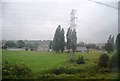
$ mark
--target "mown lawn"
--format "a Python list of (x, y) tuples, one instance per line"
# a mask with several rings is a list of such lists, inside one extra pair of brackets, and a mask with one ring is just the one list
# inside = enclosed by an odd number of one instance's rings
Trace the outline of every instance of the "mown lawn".
[[(94, 69), (96, 69), (97, 64), (99, 56), (103, 53), (101, 51), (91, 50), (90, 49), (89, 53), (81, 53), (79, 52), (75, 54), (76, 59), (79, 55), (83, 55), (84, 59), (86, 60), (85, 64), (72, 64), (67, 62), (69, 58), (69, 54), (65, 53), (46, 52), (34, 51), (2, 51), (3, 62), (4, 60), (8, 60), (9, 63), (13, 63), (13, 64), (15, 63), (24, 64), (30, 68), (34, 74), (35, 75), (41, 74), (43, 72), (47, 72), (49, 70), (60, 67), (69, 67), (73, 69), (80, 69), (85, 71), (87, 72), (82, 72), (74, 74), (68, 75), (70, 74), (63, 74), (56, 76), (59, 78), (61, 78), (61, 76), (67, 78), (65, 77), (66, 75), (68, 79), (69, 77), (75, 79), (75, 78), (79, 78), (81, 77), (89, 79), (90, 78), (94, 79), (99, 78), (108, 78), (106, 79), (116, 78), (117, 76), (117, 72), (107, 73), (95, 73)], [(111, 54), (107, 54), (111, 57), (112, 56), (112, 52)]]

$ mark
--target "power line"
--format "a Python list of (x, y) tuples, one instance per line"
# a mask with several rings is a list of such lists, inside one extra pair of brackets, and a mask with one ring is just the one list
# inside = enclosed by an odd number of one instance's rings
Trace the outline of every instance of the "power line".
[(118, 7), (111, 5), (100, 2), (99, 2), (92, 0), (87, 0), (101, 5), (102, 5), (112, 8), (119, 10), (120, 10)]

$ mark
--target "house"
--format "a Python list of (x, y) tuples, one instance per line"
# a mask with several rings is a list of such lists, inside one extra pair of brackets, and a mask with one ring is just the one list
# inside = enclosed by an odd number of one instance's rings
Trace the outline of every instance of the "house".
[(76, 51), (79, 52), (87, 52), (87, 48), (84, 46), (77, 46)]
[(50, 40), (42, 40), (44, 41), (39, 41), (38, 44), (38, 49), (36, 50), (41, 51), (46, 51), (50, 50), (49, 47)]
[[(88, 49), (84, 46), (78, 46), (77, 45), (76, 52), (88, 52)], [(65, 52), (68, 53), (69, 53), (69, 51), (65, 46)]]

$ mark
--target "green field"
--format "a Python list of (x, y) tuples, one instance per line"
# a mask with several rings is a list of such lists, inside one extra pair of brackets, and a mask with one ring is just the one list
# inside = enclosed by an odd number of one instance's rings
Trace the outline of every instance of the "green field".
[(46, 70), (53, 68), (61, 64), (66, 61), (67, 55), (65, 54), (58, 54), (51, 52), (53, 53), (47, 52), (33, 51), (3, 51), (2, 55), (3, 59), (4, 60), (2, 61), (7, 60), (11, 63), (23, 63), (32, 69), (34, 73), (36, 73)]
[[(91, 70), (91, 72), (96, 68), (92, 68), (95, 67), (97, 64), (99, 56), (103, 53), (102, 52), (94, 50), (90, 50), (90, 52), (88, 53), (81, 53), (79, 52), (75, 54), (75, 57), (78, 57), (79, 55), (83, 55), (85, 60), (86, 60), (86, 63), (84, 64), (71, 64), (67, 62), (68, 60), (69, 55), (66, 53), (62, 53), (48, 52), (32, 51), (2, 51), (2, 55), (3, 61), (6, 60), (10, 63), (12, 64), (16, 63), (20, 64), (24, 64), (30, 68), (33, 72), (34, 75), (37, 75), (43, 72), (51, 69), (56, 68), (61, 66), (62, 67), (68, 67), (86, 70), (86, 71)], [(117, 77), (117, 73), (115, 72), (111, 72), (113, 73), (107, 73), (103, 74), (101, 73), (97, 73), (93, 76), (88, 76), (84, 78), (109, 78), (107, 79), (111, 78), (115, 78)], [(87, 72), (83, 72), (85, 73), (78, 73), (71, 76), (75, 77), (73, 76), (79, 77), (79, 75), (87, 75)], [(109, 54), (110, 58), (112, 54)], [(67, 76), (66, 74), (65, 76)]]

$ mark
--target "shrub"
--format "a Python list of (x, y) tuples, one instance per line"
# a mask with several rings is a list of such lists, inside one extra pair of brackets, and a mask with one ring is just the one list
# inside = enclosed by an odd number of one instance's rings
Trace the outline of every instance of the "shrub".
[(51, 70), (50, 74), (51, 73), (53, 73), (57, 75), (62, 74), (74, 74), (82, 72), (85, 72), (83, 71), (85, 70), (76, 68), (66, 67), (61, 67)]
[(28, 48), (26, 48), (25, 51), (28, 51)]
[(32, 47), (30, 50), (31, 51), (33, 51)]
[(75, 59), (69, 59), (70, 64), (71, 63), (75, 63)]
[(84, 64), (85, 62), (85, 58), (84, 60), (83, 56), (79, 56), (76, 61), (77, 64)]
[(3, 63), (2, 69), (2, 73), (3, 79), (25, 79), (30, 77), (32, 72), (31, 71), (30, 69), (23, 64), (10, 64), (6, 61), (7, 62)]
[[(49, 74), (48, 72), (47, 74), (42, 74), (37, 77), (38, 79), (41, 79), (41, 81), (56, 81), (59, 80), (62, 81), (63, 80), (63, 81), (65, 80), (65, 81), (69, 81), (69, 79), (72, 79), (73, 77), (75, 77), (74, 75), (70, 75), (70, 74), (60, 74), (60, 75), (56, 75), (56, 74)], [(63, 80), (63, 79), (65, 79)], [(71, 81), (71, 80), (70, 81)]]
[(118, 67), (118, 53), (116, 53), (111, 57), (109, 66), (112, 67)]
[(102, 73), (106, 73), (104, 72), (108, 73), (112, 71), (111, 70), (110, 68), (106, 68), (102, 67), (103, 68), (100, 68), (99, 67), (98, 72)]
[(56, 75), (64, 73), (66, 73), (66, 68), (60, 67), (55, 69), (54, 69), (50, 72), (55, 74), (56, 74)]
[(98, 66), (101, 67), (108, 67), (109, 57), (107, 54), (102, 54), (99, 58)]

